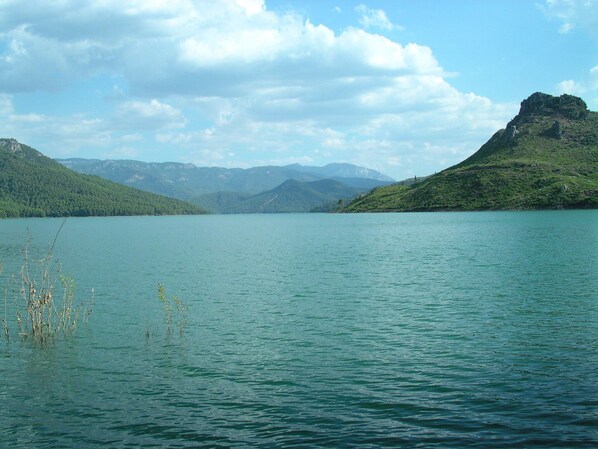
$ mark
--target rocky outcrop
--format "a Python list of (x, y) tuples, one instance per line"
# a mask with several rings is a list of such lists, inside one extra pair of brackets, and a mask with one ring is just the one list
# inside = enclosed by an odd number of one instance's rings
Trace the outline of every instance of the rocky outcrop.
[(0, 138), (0, 150), (3, 150), (16, 156), (22, 158), (32, 161), (44, 159), (45, 157), (43, 154), (32, 148), (27, 146), (28, 145), (23, 145), (13, 138)]
[(535, 116), (559, 116), (571, 120), (582, 120), (588, 117), (589, 111), (585, 102), (580, 98), (566, 94), (557, 97), (540, 92), (536, 92), (526, 99), (522, 101), (519, 113), (514, 119), (509, 122), (508, 126), (529, 122)]
[(21, 146), (17, 140), (12, 138), (3, 138), (1, 139), (0, 140), (0, 147), (11, 153), (17, 153), (21, 151)]
[(549, 138), (550, 137), (560, 140), (562, 139), (562, 131), (560, 122), (556, 119), (552, 127), (548, 130), (547, 134)]
[(516, 126), (514, 125), (509, 125), (506, 129), (502, 137), (504, 143), (508, 142), (514, 139), (519, 133)]

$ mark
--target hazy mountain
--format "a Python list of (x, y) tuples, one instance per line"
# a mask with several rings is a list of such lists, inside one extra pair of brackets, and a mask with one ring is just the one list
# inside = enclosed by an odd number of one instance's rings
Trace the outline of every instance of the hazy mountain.
[(70, 170), (34, 149), (13, 139), (0, 139), (0, 217), (41, 216), (134, 215), (192, 214), (205, 212), (199, 208), (184, 202), (131, 188), (93, 176), (83, 175)]
[(393, 179), (377, 171), (370, 169), (346, 163), (331, 163), (322, 167), (312, 166), (304, 166), (297, 164), (287, 165), (286, 167), (298, 172), (321, 176), (322, 178), (333, 179), (345, 179), (349, 178), (360, 179), (370, 179), (390, 183), (394, 182)]
[(373, 170), (346, 164), (330, 164), (324, 167), (304, 167), (298, 164), (287, 166), (268, 166), (245, 169), (231, 169), (212, 167), (197, 167), (192, 164), (176, 163), (152, 163), (124, 160), (63, 159), (58, 161), (70, 169), (82, 173), (96, 175), (123, 184), (152, 192), (187, 200), (204, 194), (225, 191), (252, 195), (270, 190), (291, 179), (303, 182), (315, 181), (328, 178), (334, 178), (341, 181), (345, 184), (367, 190), (393, 181), (392, 179)]
[(405, 211), (519, 209), (598, 208), (598, 112), (590, 112), (582, 99), (569, 95), (555, 97), (541, 93), (535, 93), (521, 103), (520, 113), (507, 124), (505, 129), (500, 130), (472, 156), (458, 164), (411, 186), (395, 185), (378, 188), (351, 203), (345, 210), (350, 211)]
[[(150, 163), (128, 160), (62, 159), (59, 163), (80, 173), (96, 175), (125, 185), (199, 204), (211, 211), (225, 213), (290, 211), (297, 212), (308, 211), (315, 207), (322, 207), (324, 203), (337, 203), (340, 198), (344, 200), (377, 187), (391, 183), (392, 179), (374, 170), (349, 164), (330, 164), (323, 167), (312, 167), (296, 164), (285, 166), (267, 166), (244, 169), (231, 169), (212, 167), (197, 167), (192, 164), (176, 163)], [(264, 197), (259, 194), (269, 195), (279, 187), (288, 189), (290, 185), (294, 193), (277, 191), (277, 199), (265, 206), (260, 203)], [(328, 179), (335, 182), (319, 184), (307, 184)], [(282, 187), (290, 180), (298, 181)], [(282, 205), (282, 200), (288, 201), (287, 205)]]
[(291, 212), (308, 212), (318, 208), (327, 209), (326, 205), (332, 203), (336, 206), (340, 199), (351, 199), (363, 190), (351, 187), (334, 180), (328, 179), (306, 182), (290, 179), (271, 190), (254, 195), (241, 194), (233, 192), (219, 192), (198, 197), (193, 202), (210, 211), (222, 213), (258, 213)]

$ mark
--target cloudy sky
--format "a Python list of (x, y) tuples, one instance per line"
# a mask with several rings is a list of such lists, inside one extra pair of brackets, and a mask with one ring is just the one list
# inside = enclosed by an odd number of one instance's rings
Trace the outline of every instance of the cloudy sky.
[(296, 163), (321, 165), (332, 162), (349, 162), (380, 170), (397, 179), (436, 172), (467, 157), (518, 112), (519, 102), (537, 90), (553, 94), (570, 93), (583, 97), (593, 111), (598, 109), (598, 0), (167, 0), (0, 0), (0, 137), (13, 137), (53, 157), (79, 157), (191, 162), (201, 166), (243, 167)]

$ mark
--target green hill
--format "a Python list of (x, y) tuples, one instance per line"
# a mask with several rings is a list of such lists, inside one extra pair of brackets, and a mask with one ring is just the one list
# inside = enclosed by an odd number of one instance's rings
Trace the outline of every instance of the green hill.
[(0, 217), (53, 216), (92, 216), (193, 214), (204, 213), (202, 209), (184, 202), (130, 188), (93, 176), (84, 175), (73, 172), (34, 149), (19, 143), (13, 139), (0, 139)]
[(598, 208), (598, 113), (589, 111), (584, 101), (571, 95), (556, 97), (541, 93), (536, 93), (522, 102), (519, 114), (503, 129), (499, 131), (473, 155), (461, 163), (410, 186), (394, 185), (378, 188), (352, 202), (343, 210), (348, 212), (385, 211), (448, 211), (471, 210), (514, 210), (580, 208)]
[[(254, 195), (250, 195), (231, 192), (219, 192), (198, 197), (192, 201), (211, 211), (222, 213), (272, 213), (309, 212), (315, 209), (334, 210), (340, 199), (350, 199), (363, 191), (358, 188), (349, 186), (335, 180), (327, 179), (309, 182), (303, 182), (291, 179), (271, 190)], [(334, 207), (329, 205), (334, 203)]]

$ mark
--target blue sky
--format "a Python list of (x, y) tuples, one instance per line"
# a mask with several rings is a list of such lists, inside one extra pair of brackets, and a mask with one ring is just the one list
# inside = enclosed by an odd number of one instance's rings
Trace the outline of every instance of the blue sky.
[(259, 165), (300, 163), (309, 165), (348, 162), (377, 169), (397, 179), (433, 173), (465, 159), (518, 112), (519, 102), (538, 90), (556, 95), (567, 93), (581, 96), (593, 110), (598, 110), (598, 0), (362, 0), (354, 1), (242, 0), (142, 0), (38, 1), (0, 0), (0, 137), (13, 137), (53, 157), (79, 157), (191, 162), (201, 166), (246, 167)]

